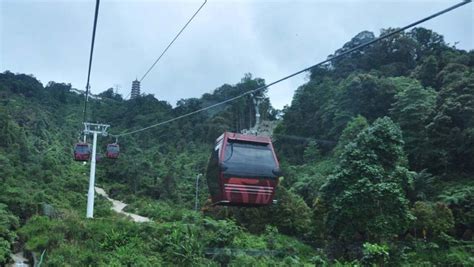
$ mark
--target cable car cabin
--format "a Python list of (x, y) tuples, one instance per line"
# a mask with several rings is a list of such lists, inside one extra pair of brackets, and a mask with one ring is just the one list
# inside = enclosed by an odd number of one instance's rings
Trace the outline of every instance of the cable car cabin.
[(108, 144), (107, 147), (106, 153), (106, 157), (112, 159), (117, 159), (119, 156), (120, 149), (118, 144)]
[(74, 149), (74, 160), (79, 161), (87, 161), (90, 159), (90, 155), (91, 153), (89, 145), (86, 143), (76, 143)]
[(206, 176), (212, 201), (214, 205), (255, 206), (259, 206), (268, 205), (273, 203), (273, 199), (280, 174), (279, 164), (272, 145), (271, 139), (268, 137), (245, 135), (236, 133), (226, 132), (216, 140), (216, 144), (208, 164)]

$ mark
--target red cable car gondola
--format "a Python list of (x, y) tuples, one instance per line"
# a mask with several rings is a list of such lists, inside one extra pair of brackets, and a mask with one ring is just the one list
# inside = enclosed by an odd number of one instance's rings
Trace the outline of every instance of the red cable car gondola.
[(74, 147), (74, 160), (79, 161), (88, 161), (90, 158), (91, 151), (89, 145), (86, 143), (76, 143)]
[(112, 143), (114, 144), (108, 144), (107, 147), (106, 153), (106, 157), (112, 159), (117, 159), (119, 157), (120, 149), (118, 144), (116, 143)]
[(268, 205), (273, 203), (273, 199), (280, 174), (279, 164), (269, 137), (246, 135), (235, 133), (226, 132), (216, 139), (215, 147), (209, 162), (206, 175), (210, 193), (213, 204), (218, 205), (251, 206), (259, 206)]

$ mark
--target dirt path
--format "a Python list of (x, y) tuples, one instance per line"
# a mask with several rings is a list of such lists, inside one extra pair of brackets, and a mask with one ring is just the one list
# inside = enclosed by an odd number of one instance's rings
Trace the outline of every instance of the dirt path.
[(115, 200), (109, 197), (105, 190), (99, 187), (95, 187), (95, 189), (96, 193), (104, 197), (109, 200), (112, 204), (112, 210), (117, 211), (115, 212), (121, 213), (129, 217), (131, 217), (133, 221), (138, 222), (148, 222), (153, 221), (150, 219), (136, 214), (130, 213), (123, 211), (123, 210), (127, 205), (127, 204), (117, 200)]
[[(123, 210), (127, 205), (127, 204), (117, 200), (110, 198), (103, 188), (95, 187), (95, 189), (96, 193), (104, 197), (109, 200), (112, 204), (112, 210), (117, 211), (115, 212), (121, 213), (131, 218), (133, 221), (138, 222), (148, 222), (153, 221), (150, 219), (136, 214), (130, 213), (123, 211)], [(23, 256), (23, 251), (20, 251), (19, 253), (13, 254), (10, 255), (13, 261), (14, 262), (10, 264), (7, 266), (14, 267), (28, 267), (31, 265), (27, 264), (28, 260)]]
[(27, 264), (28, 260), (23, 256), (23, 251), (21, 251), (15, 254), (12, 254), (10, 255), (13, 261), (13, 263), (7, 266), (16, 267), (28, 267), (31, 265)]

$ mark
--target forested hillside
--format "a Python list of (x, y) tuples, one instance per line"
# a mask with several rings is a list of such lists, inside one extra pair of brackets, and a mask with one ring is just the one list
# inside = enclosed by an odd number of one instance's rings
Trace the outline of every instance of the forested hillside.
[[(11, 252), (21, 250), (38, 255), (44, 252), (43, 264), (50, 266), (123, 266), (195, 265), (218, 266), (291, 265), (388, 266), (409, 265), (474, 266), (474, 210), (474, 51), (463, 51), (444, 42), (442, 35), (423, 28), (415, 28), (382, 41), (311, 71), (305, 84), (296, 89), (291, 105), (280, 111), (273, 108), (265, 92), (260, 112), (264, 120), (278, 121), (273, 138), (283, 173), (276, 196), (278, 203), (269, 207), (257, 208), (215, 207), (209, 206), (206, 179), (200, 179), (199, 210), (194, 210), (195, 179), (198, 174), (204, 173), (214, 140), (224, 131), (238, 131), (252, 127), (255, 122), (255, 110), (250, 96), (163, 126), (120, 138), (121, 154), (118, 160), (103, 158), (97, 163), (97, 184), (106, 190), (111, 197), (129, 203), (125, 210), (152, 218), (150, 223), (136, 223), (110, 209), (111, 205), (106, 199), (96, 196), (94, 219), (85, 219), (89, 166), (72, 160), (72, 146), (81, 139), (83, 98), (66, 83), (49, 82), (45, 86), (31, 75), (17, 74), (7, 71), (0, 76), (0, 265), (9, 263)], [(110, 123), (112, 135), (141, 128), (220, 102), (264, 85), (265, 80), (246, 75), (235, 85), (226, 84), (201, 97), (180, 100), (175, 107), (149, 94), (127, 101), (111, 89), (105, 90), (98, 99), (90, 99), (88, 121)], [(377, 37), (374, 33), (363, 31), (336, 51), (336, 55)], [(112, 137), (100, 137), (98, 145), (101, 155), (107, 144), (117, 141)]]

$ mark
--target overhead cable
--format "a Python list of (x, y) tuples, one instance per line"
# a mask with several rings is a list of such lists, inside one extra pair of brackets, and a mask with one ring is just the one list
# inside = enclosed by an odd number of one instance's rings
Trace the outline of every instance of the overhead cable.
[(90, 78), (93, 55), (93, 53), (95, 40), (96, 28), (97, 24), (100, 1), (101, 0), (96, 0), (95, 12), (93, 28), (91, 45), (89, 61), (88, 72), (86, 87), (85, 99), (83, 113), (83, 122), (85, 122), (86, 121), (87, 105), (89, 93), (90, 85)]
[(163, 51), (160, 55), (146, 72), (139, 81), (142, 82), (144, 79), (154, 67), (160, 60), (167, 51), (177, 39), (181, 34), (194, 18), (197, 15), (207, 2), (207, 0), (205, 0), (202, 4), (187, 22), (181, 29), (168, 45)]
[(444, 14), (471, 2), (473, 0), (466, 0), (450, 7), (419, 20), (408, 25), (385, 34), (365, 43), (359, 45), (353, 48), (331, 57), (316, 64), (291, 74), (268, 84), (246, 92), (218, 103), (210, 105), (200, 109), (160, 122), (137, 130), (127, 131), (111, 136), (118, 137), (129, 135), (144, 131), (156, 127), (176, 121), (193, 115), (225, 104), (234, 101), (243, 97), (262, 90), (307, 71), (342, 57), (353, 52), (390, 37), (406, 30), (410, 28)]

